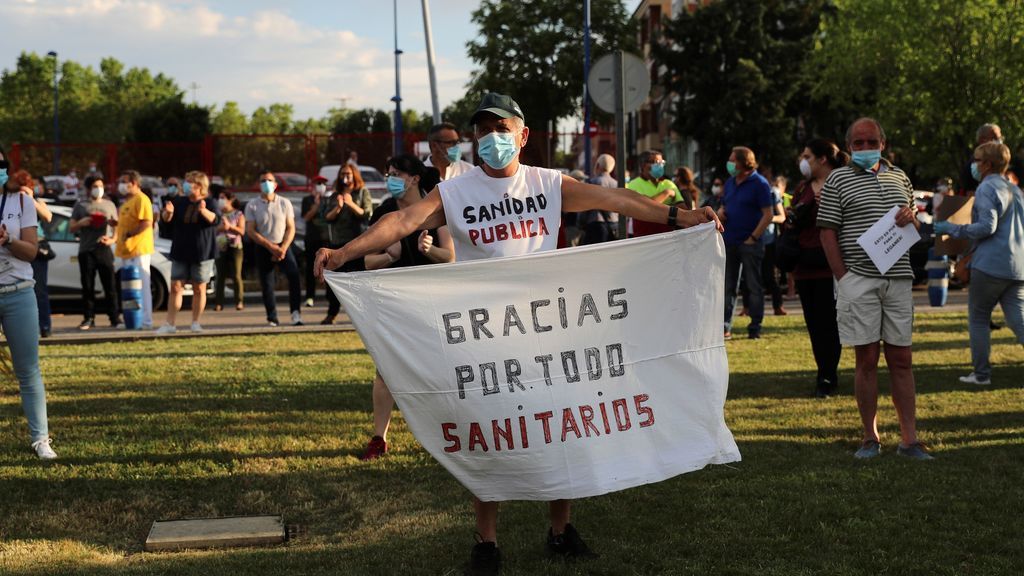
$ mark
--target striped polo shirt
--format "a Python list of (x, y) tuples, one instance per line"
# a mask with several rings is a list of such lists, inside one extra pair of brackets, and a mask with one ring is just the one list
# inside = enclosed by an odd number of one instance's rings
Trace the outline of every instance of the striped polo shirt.
[(903, 255), (883, 276), (863, 248), (857, 243), (857, 239), (862, 235), (894, 206), (910, 206), (913, 200), (913, 186), (904, 172), (883, 159), (878, 173), (850, 165), (833, 170), (827, 179), (822, 190), (816, 226), (836, 230), (843, 259), (847, 269), (863, 276), (893, 278), (914, 278), (908, 253)]

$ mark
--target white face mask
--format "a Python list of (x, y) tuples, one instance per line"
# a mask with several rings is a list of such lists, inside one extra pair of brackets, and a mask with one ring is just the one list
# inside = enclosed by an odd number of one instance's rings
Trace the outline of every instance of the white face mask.
[(93, 199), (97, 200), (103, 197), (104, 191), (104, 187), (94, 187), (90, 189), (90, 194)]
[(799, 168), (802, 175), (806, 178), (811, 178), (812, 174), (811, 168), (809, 162), (806, 158), (802, 158), (799, 164)]
[(227, 199), (221, 198), (217, 201), (218, 208), (222, 211), (224, 211), (226, 207), (227, 209), (228, 203)]
[(319, 194), (323, 195), (326, 191), (326, 185), (324, 184), (317, 184), (315, 187), (315, 191)]
[(123, 182), (122, 182), (118, 184), (118, 193), (121, 195), (126, 195), (128, 192), (128, 184)]
[(722, 186), (718, 185), (714, 185), (713, 187), (712, 185), (712, 193), (715, 195), (720, 195), (722, 192)]

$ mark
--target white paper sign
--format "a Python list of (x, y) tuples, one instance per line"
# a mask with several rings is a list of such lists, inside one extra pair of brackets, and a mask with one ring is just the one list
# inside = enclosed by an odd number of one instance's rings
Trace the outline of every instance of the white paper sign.
[(728, 365), (721, 327), (724, 291), (724, 243), (712, 224), (673, 233), (525, 256), (350, 274), (328, 273), (327, 280), (349, 314), (421, 445), (481, 500), (548, 500), (592, 496), (658, 481), (707, 466), (740, 460), (740, 454), (722, 415), (728, 386)]
[(901, 206), (894, 206), (862, 235), (857, 240), (858, 244), (862, 247), (878, 269), (880, 273), (885, 274), (914, 244), (920, 240), (920, 235), (912, 223), (901, 227), (896, 224), (895, 217)]

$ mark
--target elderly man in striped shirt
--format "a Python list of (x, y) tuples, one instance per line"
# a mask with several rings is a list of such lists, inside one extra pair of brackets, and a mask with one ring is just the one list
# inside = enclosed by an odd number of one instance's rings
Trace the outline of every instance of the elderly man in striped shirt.
[(913, 318), (912, 284), (913, 274), (907, 253), (883, 275), (856, 240), (895, 205), (900, 207), (896, 217), (896, 225), (918, 224), (912, 210), (913, 186), (904, 172), (880, 156), (886, 145), (884, 132), (879, 122), (872, 118), (860, 118), (851, 124), (845, 137), (853, 162), (830, 173), (822, 191), (817, 223), (821, 229), (821, 240), (832, 271), (837, 281), (837, 319), (842, 344), (856, 347), (855, 394), (863, 425), (863, 440), (854, 457), (864, 459), (878, 456), (881, 448), (877, 424), (878, 392), (877, 373), (882, 341), (890, 375), (892, 396), (900, 426), (901, 440), (896, 451), (898, 455), (921, 460), (932, 459), (917, 438), (915, 409), (916, 398), (911, 349)]

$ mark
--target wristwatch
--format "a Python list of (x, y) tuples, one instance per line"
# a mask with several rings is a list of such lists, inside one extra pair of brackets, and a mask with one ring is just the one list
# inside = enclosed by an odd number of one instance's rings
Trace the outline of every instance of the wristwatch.
[(669, 209), (667, 220), (667, 223), (669, 226), (678, 227), (677, 221), (678, 207), (675, 205), (671, 205)]

